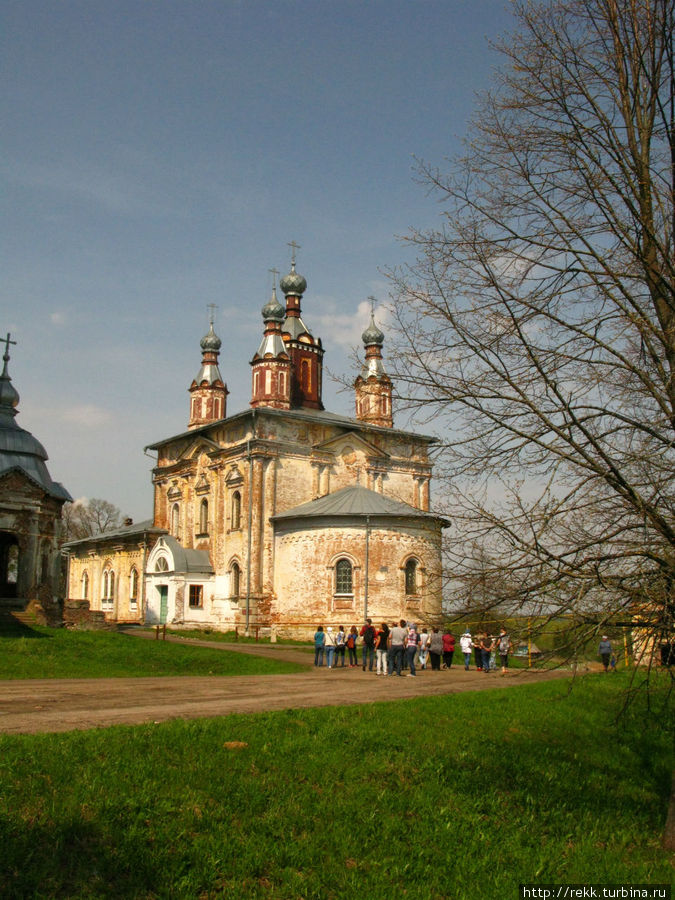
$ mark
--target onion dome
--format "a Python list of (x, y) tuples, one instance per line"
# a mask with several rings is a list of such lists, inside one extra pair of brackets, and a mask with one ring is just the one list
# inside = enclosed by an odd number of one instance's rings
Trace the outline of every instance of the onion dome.
[(277, 321), (282, 322), (285, 317), (285, 309), (278, 301), (276, 294), (276, 289), (273, 289), (271, 298), (267, 304), (262, 309), (261, 313), (264, 321)]
[(20, 398), (19, 394), (12, 384), (8, 371), (9, 353), (6, 351), (3, 357), (4, 363), (2, 374), (0, 377), (0, 406), (6, 414), (16, 415), (16, 410)]
[(222, 343), (219, 337), (215, 333), (213, 329), (213, 324), (211, 321), (209, 331), (201, 340), (200, 343), (202, 350), (206, 352), (208, 351), (217, 352), (220, 350)]
[(384, 341), (384, 334), (375, 324), (373, 315), (371, 312), (371, 320), (368, 327), (362, 334), (362, 340), (365, 345), (382, 345)]
[(295, 261), (293, 260), (291, 267), (291, 272), (282, 278), (280, 282), (280, 286), (284, 294), (302, 295), (305, 291), (307, 287), (306, 279), (295, 271)]

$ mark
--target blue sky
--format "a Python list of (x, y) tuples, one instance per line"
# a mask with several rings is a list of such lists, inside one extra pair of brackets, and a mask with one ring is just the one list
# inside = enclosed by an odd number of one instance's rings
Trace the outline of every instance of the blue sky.
[[(224, 341), (219, 364), (230, 391), (228, 413), (246, 409), (250, 396), (250, 361), (262, 334), (260, 311), (271, 293), (270, 267), (288, 272), (292, 239), (300, 244), (297, 267), (309, 282), (303, 303), (303, 320), (324, 342), (326, 368), (342, 376), (352, 371), (351, 352), (368, 322), (369, 294), (387, 304), (386, 268), (410, 258), (399, 236), (437, 223), (442, 208), (414, 179), (414, 156), (440, 164), (459, 150), (478, 92), (488, 87), (498, 58), (487, 45), (513, 25), (506, 0), (361, 0), (134, 0), (3, 0), (1, 9), (4, 145), (1, 165), (4, 231), (0, 334), (12, 333), (10, 375), (21, 396), (18, 421), (47, 447), (51, 475), (77, 497), (104, 497), (138, 520), (152, 515), (151, 467), (143, 446), (186, 429), (189, 385), (200, 366), (199, 341), (208, 326), (207, 304), (217, 304), (215, 330)], [(334, 412), (353, 414), (353, 397), (326, 378), (323, 402)], [(386, 312), (376, 316), (386, 335)]]

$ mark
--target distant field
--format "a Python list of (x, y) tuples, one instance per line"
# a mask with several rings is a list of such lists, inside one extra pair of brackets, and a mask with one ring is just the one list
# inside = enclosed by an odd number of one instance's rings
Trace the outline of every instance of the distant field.
[[(576, 682), (571, 694), (565, 681), (361, 707), (298, 710), (67, 734), (0, 737), (0, 879), (4, 896), (30, 898), (232, 898), (404, 900), (509, 900), (518, 896), (518, 883), (664, 883), (672, 880), (672, 867), (660, 845), (674, 764), (666, 683), (650, 695), (651, 714), (643, 691), (617, 726), (615, 719), (624, 701), (627, 677), (591, 675)], [(153, 644), (137, 641), (147, 652)]]
[(150, 641), (115, 632), (93, 631), (71, 631), (37, 626), (20, 636), (0, 636), (0, 679), (49, 678), (139, 677), (152, 676), (205, 675), (228, 676), (285, 673), (302, 671), (303, 667), (292, 663), (250, 656), (227, 651), (159, 641)]

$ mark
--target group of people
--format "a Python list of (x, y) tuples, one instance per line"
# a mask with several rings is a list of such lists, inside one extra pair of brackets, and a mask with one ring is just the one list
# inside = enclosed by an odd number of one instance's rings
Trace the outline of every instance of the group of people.
[[(329, 669), (347, 666), (346, 657), (350, 668), (359, 667), (381, 676), (402, 675), (405, 668), (409, 677), (415, 677), (418, 669), (425, 670), (429, 665), (432, 671), (452, 668), (456, 639), (448, 626), (442, 633), (438, 627), (432, 627), (430, 631), (404, 619), (389, 624), (384, 622), (378, 627), (368, 617), (360, 630), (354, 624), (348, 631), (342, 626), (332, 627), (319, 625), (314, 636), (315, 657), (314, 666), (324, 666), (324, 658)], [(464, 658), (464, 669), (469, 671), (472, 653), (476, 653), (476, 669), (487, 672), (496, 667), (495, 654), (499, 654), (503, 674), (508, 670), (508, 659), (513, 644), (504, 628), (497, 637), (483, 633), (478, 634), (474, 640), (468, 630), (460, 637), (460, 648)], [(358, 656), (359, 648), (362, 654), (360, 664)]]

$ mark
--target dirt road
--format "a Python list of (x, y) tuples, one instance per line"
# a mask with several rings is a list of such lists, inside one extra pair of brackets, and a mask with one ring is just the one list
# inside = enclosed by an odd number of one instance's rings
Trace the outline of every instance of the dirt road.
[[(540, 672), (514, 671), (503, 678), (498, 673), (465, 672), (461, 666), (447, 671), (423, 671), (416, 677), (382, 677), (357, 669), (309, 668), (307, 672), (285, 675), (233, 677), (180, 677), (36, 680), (6, 681), (0, 683), (0, 733), (12, 734), (67, 731), (107, 727), (113, 725), (158, 722), (178, 718), (187, 719), (288, 708), (357, 704), (519, 685), (568, 676), (568, 672)], [(305, 652), (288, 646), (200, 642), (212, 647), (306, 663), (312, 658)]]

